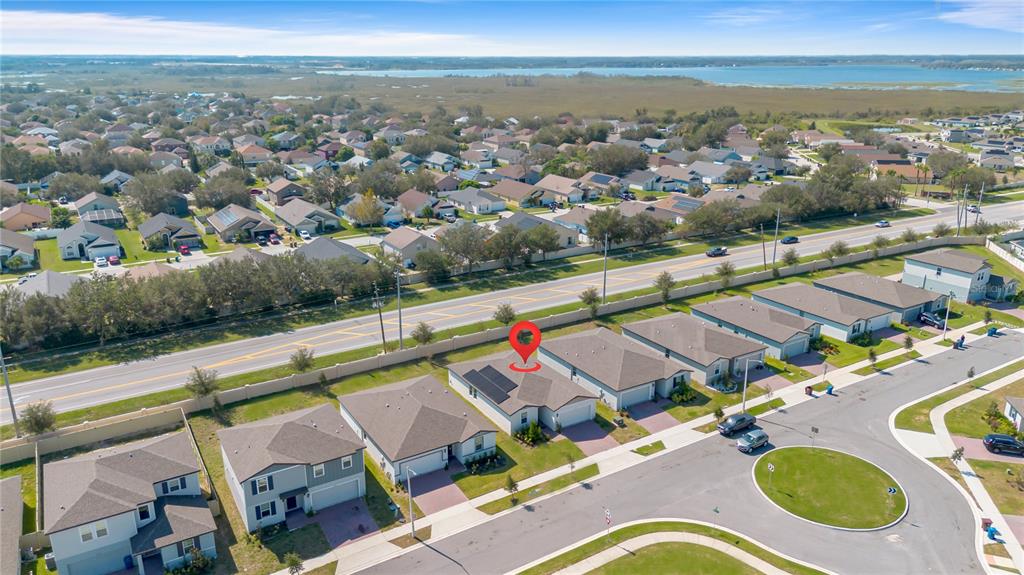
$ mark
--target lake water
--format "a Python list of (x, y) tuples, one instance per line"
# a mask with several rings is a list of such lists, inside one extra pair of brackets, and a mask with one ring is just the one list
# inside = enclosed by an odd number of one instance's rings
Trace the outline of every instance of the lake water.
[(647, 68), (525, 68), (376, 70), (318, 70), (317, 74), (405, 78), (434, 78), (450, 76), (483, 77), (500, 75), (507, 76), (570, 76), (582, 73), (606, 76), (638, 76), (689, 77), (720, 85), (860, 89), (924, 89), (1017, 92), (1024, 92), (1024, 72), (1008, 70), (929, 68), (913, 65), (822, 65), (818, 66), (763, 66)]

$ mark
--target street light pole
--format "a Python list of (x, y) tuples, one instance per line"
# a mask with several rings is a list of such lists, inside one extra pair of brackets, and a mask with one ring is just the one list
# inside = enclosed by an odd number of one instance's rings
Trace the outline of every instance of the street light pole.
[(743, 389), (742, 392), (741, 413), (746, 413), (745, 404), (748, 384), (749, 362), (752, 361), (763, 362), (759, 359), (753, 358), (747, 358), (745, 361)]
[(373, 299), (374, 306), (377, 310), (379, 319), (383, 352), (386, 354), (387, 352), (384, 326), (382, 316), (382, 302), (379, 293), (379, 289), (375, 281), (373, 285), (374, 294)]
[(607, 265), (608, 243), (608, 234), (609, 233), (605, 232), (603, 245), (604, 249), (603, 272), (603, 280), (602, 299), (602, 303), (607, 303)]
[(762, 245), (763, 265), (763, 270), (767, 270), (766, 248), (764, 239), (764, 235), (763, 222), (760, 226), (760, 237)]
[(399, 345), (400, 350), (404, 350), (403, 326), (402, 317), (401, 294), (401, 270), (397, 268), (395, 272), (396, 282), (398, 316)]
[(777, 249), (777, 245), (779, 230), (781, 215), (781, 208), (778, 208), (773, 243), (773, 251), (772, 266), (775, 267)]
[(947, 306), (944, 323), (943, 324), (943, 333), (942, 337), (943, 341), (945, 341), (948, 328), (948, 323), (951, 304), (954, 294), (955, 293), (951, 290), (948, 297), (947, 302)]
[(5, 359), (3, 355), (2, 344), (0, 344), (0, 369), (2, 372), (3, 382), (5, 387), (10, 410), (14, 429), (16, 437), (21, 437), (20, 433), (17, 414), (9, 381), (8, 373)]
[(413, 506), (413, 498), (411, 490), (411, 476), (417, 474), (412, 468), (406, 468), (407, 490), (407, 494), (409, 501), (409, 514), (411, 530), (411, 536), (415, 539), (416, 535), (415, 526), (415, 516)]
[(977, 210), (976, 212), (975, 225), (976, 227), (980, 219), (981, 211), (981, 207), (985, 188), (985, 184), (983, 183), (979, 193), (979, 197), (978, 201), (976, 205)]

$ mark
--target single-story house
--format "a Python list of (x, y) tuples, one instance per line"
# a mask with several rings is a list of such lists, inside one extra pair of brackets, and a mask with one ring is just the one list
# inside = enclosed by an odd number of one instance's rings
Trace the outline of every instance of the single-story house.
[(284, 221), (288, 229), (297, 235), (301, 230), (313, 234), (339, 229), (341, 225), (339, 216), (325, 209), (299, 198), (295, 197), (283, 205), (279, 205), (275, 210), (277, 217)]
[(178, 431), (46, 463), (43, 468), (44, 533), (48, 536), (58, 573), (74, 575), (103, 575), (127, 569), (137, 569), (140, 574), (170, 571), (191, 562), (193, 552), (216, 558), (214, 535), (217, 525), (202, 493), (198, 458), (188, 431)]
[(966, 251), (949, 248), (942, 248), (926, 252), (904, 256), (904, 268), (901, 280), (904, 284), (948, 295), (959, 301), (975, 302), (984, 299), (1001, 300), (1012, 296), (1017, 292), (1018, 282), (1014, 279), (1006, 279), (992, 273), (992, 267), (985, 258)]
[(12, 231), (4, 228), (0, 228), (0, 268), (5, 269), (9, 268), (9, 261), (13, 258), (20, 258), (21, 264), (12, 269), (22, 269), (34, 267), (37, 257), (37, 253), (34, 246), (34, 239), (30, 236)]
[(554, 197), (555, 201), (570, 203), (577, 203), (583, 201), (587, 198), (587, 192), (583, 187), (581, 183), (577, 180), (554, 174), (549, 174), (540, 180), (536, 185), (540, 189)]
[[(392, 204), (385, 202), (378, 197), (377, 203), (381, 210), (382, 214), (380, 222), (372, 225), (385, 225), (405, 222), (405, 215), (400, 205), (396, 203)], [(341, 215), (345, 220), (357, 226), (365, 225), (357, 220), (352, 214), (352, 208), (364, 197), (355, 193), (347, 202), (339, 207)]]
[(663, 191), (667, 189), (676, 189), (673, 181), (670, 186), (667, 180), (657, 172), (649, 170), (633, 170), (626, 174), (622, 179), (629, 189), (637, 191)]
[(731, 167), (730, 165), (720, 164), (704, 161), (697, 161), (690, 164), (687, 169), (700, 177), (701, 181), (705, 184), (713, 184), (724, 183), (726, 180), (725, 175)]
[(440, 244), (437, 240), (410, 227), (403, 226), (393, 230), (382, 239), (381, 246), (384, 252), (393, 254), (401, 260), (404, 266), (408, 266), (414, 262), (416, 254), (424, 250), (431, 250), (440, 251)]
[(816, 322), (765, 304), (761, 304), (743, 297), (736, 296), (693, 306), (690, 311), (693, 316), (708, 321), (724, 329), (766, 345), (768, 355), (784, 360), (810, 351), (810, 341), (820, 336), (821, 325)]
[(24, 283), (20, 283), (14, 286), (16, 290), (27, 296), (39, 294), (51, 297), (64, 297), (70, 290), (72, 285), (87, 278), (79, 275), (57, 272), (50, 270), (43, 270), (33, 277), (27, 279)]
[(131, 175), (119, 170), (113, 170), (103, 177), (100, 181), (103, 186), (108, 189), (115, 189), (120, 191), (122, 187), (135, 178)]
[(550, 367), (542, 366), (540, 370), (529, 372), (515, 371), (508, 366), (514, 362), (521, 365), (521, 360), (516, 353), (505, 353), (477, 360), (449, 365), (449, 386), (462, 395), (488, 417), (505, 433), (512, 434), (537, 422), (554, 431), (593, 419), (596, 411), (595, 401), (597, 396)]
[(304, 139), (302, 136), (290, 131), (285, 131), (271, 136), (271, 138), (277, 145), (279, 150), (291, 150), (301, 145)]
[(20, 474), (0, 479), (0, 572), (16, 574), (21, 572), (22, 566), (20, 544), (23, 514), (25, 507), (21, 492), (22, 479)]
[(660, 221), (675, 225), (679, 223), (680, 216), (675, 212), (650, 203), (634, 201), (626, 201), (620, 203), (617, 207), (620, 213), (624, 216), (628, 218), (644, 213)]
[(75, 209), (80, 214), (90, 211), (110, 209), (120, 211), (120, 206), (117, 200), (113, 197), (95, 192), (90, 192), (74, 202)]
[(497, 428), (451, 390), (430, 375), (339, 397), (341, 415), (366, 445), (366, 456), (379, 465), (390, 482), (404, 482), (408, 471), (420, 475), (447, 468), (451, 459), (466, 464), (496, 453)]
[(298, 256), (302, 256), (310, 260), (323, 261), (328, 261), (340, 258), (347, 258), (358, 264), (368, 263), (372, 258), (364, 252), (350, 245), (336, 239), (326, 236), (316, 237), (312, 242), (305, 243), (296, 249), (293, 253)]
[(0, 223), (4, 229), (15, 231), (28, 230), (50, 226), (50, 208), (44, 205), (20, 202), (7, 208), (0, 212)]
[(257, 144), (247, 144), (236, 148), (242, 159), (244, 165), (248, 167), (252, 167), (271, 160), (273, 157), (273, 152)]
[(902, 323), (914, 322), (922, 312), (937, 312), (944, 309), (948, 302), (948, 296), (943, 294), (877, 276), (856, 272), (851, 272), (812, 281), (813, 286), (879, 305), (899, 314)]
[(225, 255), (215, 258), (211, 263), (213, 264), (231, 262), (245, 262), (255, 264), (267, 261), (275, 257), (267, 253), (244, 246), (238, 246)]
[(241, 425), (223, 428), (217, 432), (224, 464), (224, 476), (248, 532), (282, 522), (290, 512), (311, 513), (364, 496), (366, 491), (364, 472), (364, 445), (353, 429), (330, 403)]
[(118, 227), (124, 227), (126, 220), (121, 210), (111, 209), (103, 209), (101, 210), (93, 210), (80, 214), (80, 221), (93, 223), (113, 228)]
[(616, 411), (641, 402), (653, 400), (657, 397), (670, 397), (673, 388), (689, 382), (691, 369), (679, 361), (664, 356), (638, 343), (605, 328), (599, 328), (543, 341), (538, 350), (538, 358), (545, 365), (597, 395), (600, 400)]
[(478, 168), (492, 168), (494, 165), (494, 155), (492, 151), (488, 149), (470, 149), (460, 153), (460, 157), (463, 163)]
[(280, 206), (284, 205), (291, 199), (297, 197), (302, 197), (306, 191), (304, 187), (283, 177), (279, 177), (266, 186), (266, 190), (269, 202), (276, 206)]
[(202, 246), (202, 237), (191, 222), (170, 214), (160, 213), (148, 219), (138, 226), (138, 230), (146, 246), (162, 247), (175, 250), (184, 245), (194, 249)]
[(464, 189), (453, 192), (446, 197), (448, 201), (453, 203), (461, 209), (466, 212), (479, 215), (489, 214), (501, 211), (505, 209), (505, 202), (499, 197), (488, 192), (473, 187), (469, 187)]
[(692, 379), (705, 385), (717, 385), (729, 379), (735, 382), (741, 381), (746, 370), (759, 367), (763, 362), (767, 347), (753, 340), (742, 337), (720, 328), (705, 320), (681, 313), (669, 315), (622, 325), (622, 334), (662, 354), (667, 358), (675, 359), (693, 370)]
[(494, 175), (501, 177), (501, 178), (532, 185), (536, 184), (540, 179), (540, 173), (517, 162), (506, 166), (499, 168), (494, 171)]
[(154, 151), (149, 156), (149, 164), (153, 169), (160, 170), (169, 166), (180, 168), (183, 166), (183, 160), (179, 155), (169, 151)]
[[(540, 205), (554, 201), (552, 196), (533, 185), (515, 180), (511, 179), (504, 179), (488, 190), (492, 194), (508, 201), (514, 202), (521, 207)], [(546, 203), (544, 198), (547, 198)]]
[(604, 194), (608, 194), (613, 190), (621, 189), (622, 181), (617, 177), (612, 175), (591, 171), (581, 176), (579, 180), (583, 187)]
[(99, 224), (81, 221), (57, 233), (57, 240), (58, 249), (62, 259), (68, 260), (73, 259), (83, 260), (122, 255), (122, 250), (114, 230)]
[(587, 223), (590, 217), (597, 213), (597, 210), (591, 209), (580, 205), (572, 207), (568, 212), (554, 217), (553, 220), (559, 224), (576, 230), (585, 235), (587, 234)]
[(459, 160), (453, 156), (442, 152), (433, 151), (424, 158), (423, 162), (427, 167), (444, 172), (449, 172), (459, 165)]
[(235, 204), (231, 204), (208, 216), (208, 222), (213, 228), (215, 233), (224, 241), (231, 242), (237, 239), (246, 240), (255, 239), (268, 236), (276, 231), (276, 226), (268, 220), (262, 213)]
[(1016, 397), (1005, 397), (1004, 415), (1009, 419), (1014, 428), (1018, 433), (1024, 430), (1024, 398)]
[(500, 220), (494, 223), (495, 228), (499, 229), (505, 226), (511, 225), (516, 227), (525, 232), (539, 225), (544, 225), (549, 226), (555, 230), (559, 238), (558, 243), (560, 247), (571, 247), (579, 244), (579, 232), (576, 230), (526, 212), (518, 211), (511, 216)]
[(879, 305), (802, 283), (792, 283), (754, 292), (753, 300), (821, 323), (821, 334), (846, 342), (865, 334), (889, 327), (895, 321), (899, 321), (899, 315)]
[(403, 212), (409, 217), (420, 217), (426, 208), (431, 208), (440, 201), (435, 197), (420, 191), (414, 188), (410, 188), (398, 196), (396, 200)]

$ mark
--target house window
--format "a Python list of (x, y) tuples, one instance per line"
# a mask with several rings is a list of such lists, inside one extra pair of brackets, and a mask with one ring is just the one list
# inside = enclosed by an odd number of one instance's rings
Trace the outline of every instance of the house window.
[(137, 508), (138, 515), (139, 521), (144, 521), (150, 519), (151, 515), (150, 510), (148, 505), (142, 505)]
[(79, 532), (81, 540), (84, 543), (89, 541), (93, 539), (92, 529), (89, 526), (79, 527)]
[(720, 366), (716, 365), (715, 367), (714, 374), (716, 375), (720, 374)]
[(484, 448), (484, 440), (483, 436), (477, 436), (474, 440), (474, 451), (478, 451)]
[(470, 386), (469, 391), (471, 397), (476, 398), (478, 397), (478, 392), (476, 388)]
[(858, 323), (853, 326), (852, 333), (855, 334), (860, 332), (861, 325)]
[(938, 276), (942, 274), (942, 269), (940, 268), (936, 268), (936, 270), (935, 274)]
[(521, 424), (526, 424), (528, 420), (528, 416), (526, 411), (525, 413), (525, 411), (521, 413)]
[(256, 515), (257, 519), (262, 519), (266, 517), (272, 516), (271, 503), (269, 502), (258, 505), (256, 508)]
[(571, 377), (576, 377), (577, 373), (576, 369), (577, 368), (573, 367), (571, 369)]
[(347, 456), (342, 459), (342, 469), (348, 469), (352, 467), (353, 465), (353, 461), (352, 456)]
[(313, 477), (316, 478), (323, 477), (325, 474), (325, 468), (324, 464), (318, 464), (313, 466)]
[(102, 538), (108, 535), (107, 525), (106, 521), (101, 521), (95, 524), (95, 535), (97, 539)]
[(269, 482), (267, 477), (261, 477), (256, 480), (256, 490), (257, 494), (263, 493), (269, 491)]
[(182, 544), (183, 557), (187, 557), (190, 555), (191, 551), (195, 546), (193, 539), (190, 538), (183, 541)]

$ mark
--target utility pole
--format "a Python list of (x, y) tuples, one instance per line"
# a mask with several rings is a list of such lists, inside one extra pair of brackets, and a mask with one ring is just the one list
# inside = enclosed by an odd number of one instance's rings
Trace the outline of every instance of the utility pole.
[(981, 213), (981, 209), (983, 197), (985, 186), (985, 184), (983, 183), (980, 191), (978, 201), (976, 205), (977, 211), (976, 210), (975, 227), (978, 223), (980, 218)]
[(776, 261), (777, 244), (778, 238), (779, 230), (781, 215), (781, 208), (777, 208), (777, 214), (773, 244), (773, 252), (772, 265), (774, 268)]
[(382, 302), (376, 282), (374, 282), (373, 285), (374, 294), (373, 299), (373, 306), (377, 309), (380, 325), (382, 345), (383, 351), (386, 355), (387, 351), (384, 327), (382, 316)]
[(946, 303), (947, 307), (943, 324), (943, 329), (942, 340), (945, 341), (948, 328), (949, 315), (951, 306), (954, 296), (954, 292), (951, 290), (949, 293), (949, 297)]
[(608, 245), (609, 237), (607, 232), (605, 232), (603, 245), (604, 249), (603, 276), (602, 303), (607, 303), (607, 263)]
[(402, 318), (401, 293), (401, 272), (400, 268), (395, 270), (396, 283), (398, 318), (399, 342), (400, 350), (404, 350), (403, 325)]
[(760, 237), (762, 245), (763, 259), (763, 269), (767, 271), (766, 247), (764, 239), (764, 235), (763, 222), (760, 226)]
[(9, 381), (8, 373), (5, 359), (3, 355), (2, 344), (0, 344), (0, 370), (2, 370), (3, 383), (5, 387), (13, 424), (16, 437), (21, 437), (20, 433), (17, 414)]
[(966, 196), (967, 186), (965, 183), (964, 189), (962, 193), (963, 197), (963, 202), (960, 194), (957, 195), (956, 208), (957, 222), (956, 237), (960, 237), (961, 231), (961, 226), (962, 208), (961, 204), (966, 201)]
[(407, 484), (407, 494), (409, 501), (409, 514), (411, 530), (411, 535), (415, 540), (416, 536), (415, 525), (414, 526), (415, 516), (413, 505), (413, 498), (411, 490), (411, 476), (417, 474), (412, 468), (406, 468)]
[(747, 358), (745, 361), (743, 389), (742, 392), (741, 413), (746, 413), (745, 404), (748, 384), (749, 362), (752, 361), (761, 361), (754, 358)]

